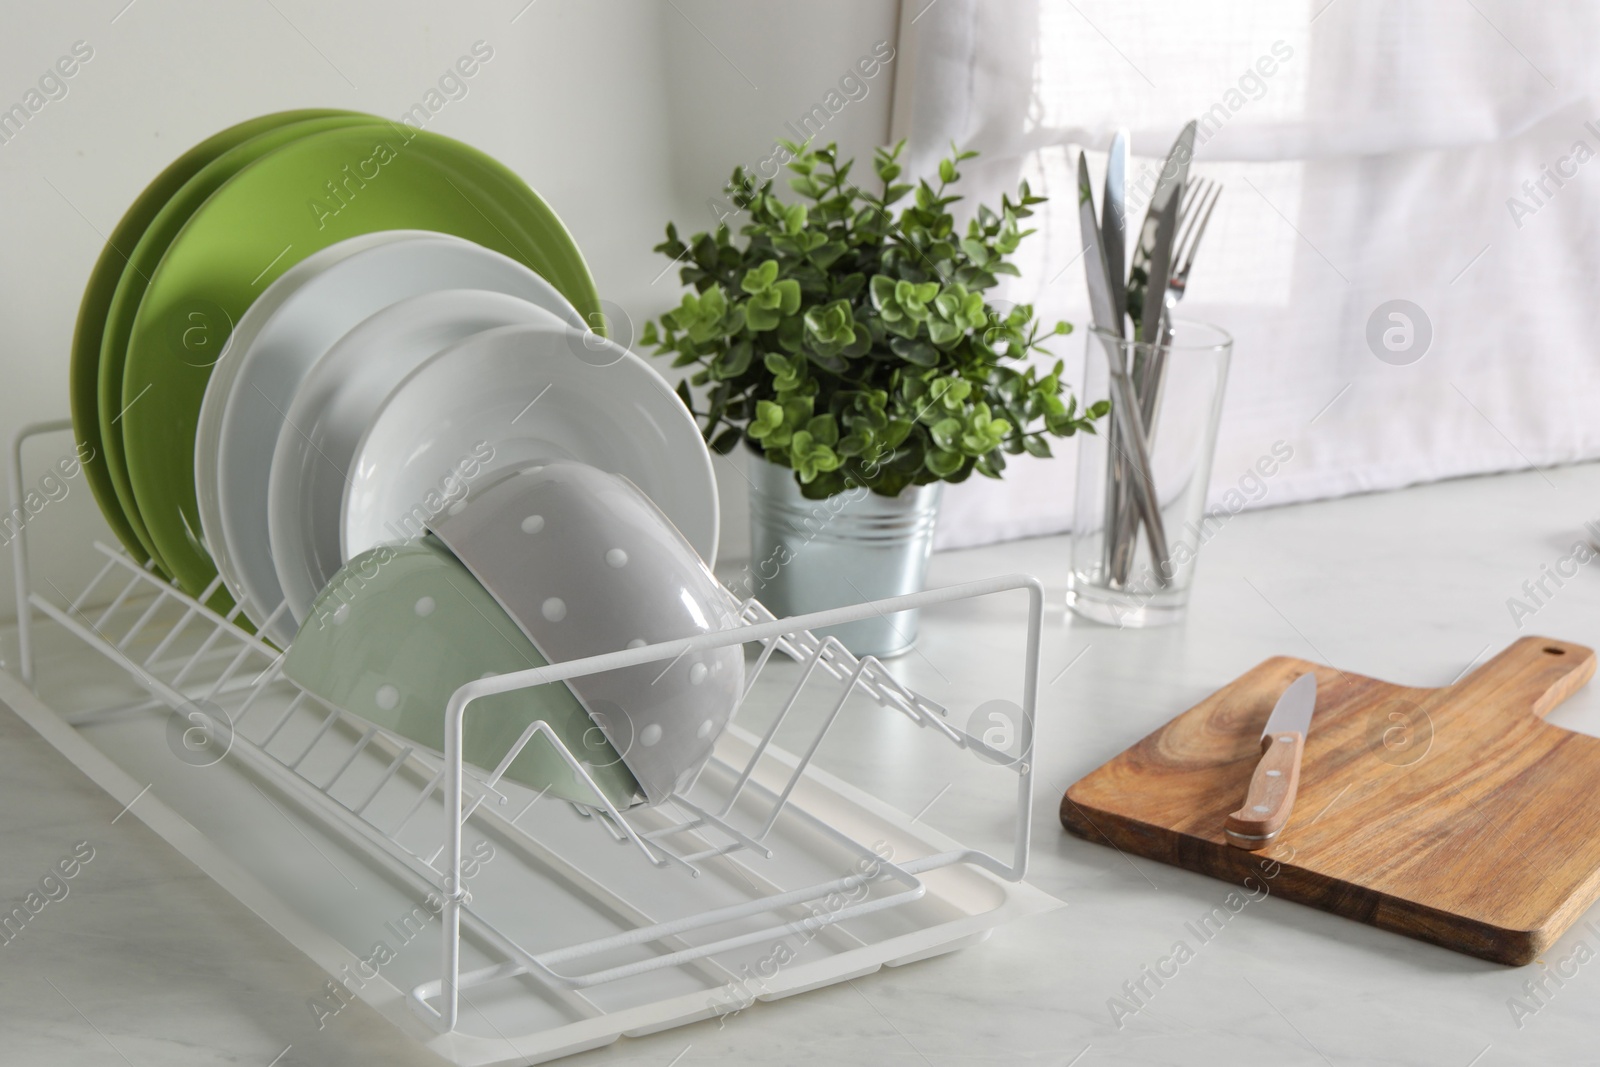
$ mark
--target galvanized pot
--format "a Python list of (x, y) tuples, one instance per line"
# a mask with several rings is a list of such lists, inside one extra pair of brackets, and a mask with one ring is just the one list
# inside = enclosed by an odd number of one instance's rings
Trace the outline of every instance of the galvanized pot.
[[(750, 462), (751, 565), (740, 583), (777, 616), (782, 617), (920, 591), (925, 578), (943, 485), (911, 486), (895, 498), (884, 497), (860, 485), (821, 501), (803, 497), (792, 470), (752, 455)], [(822, 633), (836, 635), (854, 655), (886, 658), (910, 651), (917, 636), (918, 612), (906, 611), (831, 628)]]

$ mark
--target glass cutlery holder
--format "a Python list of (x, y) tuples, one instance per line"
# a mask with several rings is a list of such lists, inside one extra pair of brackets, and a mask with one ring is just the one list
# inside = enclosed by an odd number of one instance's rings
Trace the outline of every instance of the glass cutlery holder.
[(1095, 434), (1080, 438), (1068, 605), (1077, 615), (1108, 625), (1138, 627), (1175, 623), (1182, 618), (1200, 552), (1220, 524), (1204, 510), (1232, 344), (1231, 338), (1218, 327), (1178, 319), (1160, 344), (1128, 341), (1098, 328), (1086, 332), (1082, 397), (1091, 401), (1112, 397), (1112, 361), (1125, 369), (1145, 427), (1151, 487), (1160, 521), (1156, 538), (1139, 505), (1137, 450), (1131, 447), (1126, 425), (1114, 407)]

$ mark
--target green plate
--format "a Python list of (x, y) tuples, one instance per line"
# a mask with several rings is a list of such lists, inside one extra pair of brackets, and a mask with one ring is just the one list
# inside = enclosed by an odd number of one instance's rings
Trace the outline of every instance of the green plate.
[(307, 109), (266, 115), (232, 126), (202, 141), (169, 165), (137, 196), (111, 234), (88, 279), (75, 326), (71, 352), (69, 396), (76, 438), (91, 449), (83, 464), (91, 490), (110, 527), (129, 552), (142, 563), (149, 558), (117, 496), (106, 462), (97, 406), (101, 343), (114, 293), (133, 249), (161, 208), (196, 172), (225, 151), (263, 132), (288, 123), (339, 113), (323, 109)]
[(135, 500), (157, 553), (183, 588), (198, 596), (216, 573), (199, 539), (200, 524), (193, 480), (195, 428), (211, 366), (185, 339), (194, 324), (233, 324), (266, 286), (301, 259), (349, 237), (390, 229), (435, 230), (474, 241), (522, 262), (546, 278), (588, 319), (599, 313), (599, 303), (591, 276), (573, 240), (550, 208), (510, 171), (483, 154), (449, 138), (393, 124), (326, 131), (301, 138), (260, 159), (227, 182), (188, 221), (153, 274), (135, 318), (124, 369), (122, 440)]
[[(209, 162), (167, 200), (140, 237), (115, 288), (103, 333), (100, 352), (97, 408), (105, 465), (120, 507), (145, 553), (168, 575), (172, 572), (149, 534), (134, 497), (122, 447), (123, 383), (126, 352), (139, 304), (165, 253), (197, 209), (229, 179), (268, 153), (303, 136), (329, 129), (382, 122), (373, 116), (350, 112), (340, 112), (280, 125), (233, 146)], [(204, 344), (196, 344), (190, 358), (206, 359)], [(205, 339), (203, 327), (184, 334), (191, 339)]]
[[(319, 595), (284, 661), (285, 674), (312, 694), (437, 752), (443, 752), (446, 701), (459, 686), (489, 673), (506, 673), (546, 665), (546, 661), (494, 598), (443, 545), (426, 535), (420, 541), (368, 550), (349, 561)], [(493, 770), (532, 722), (545, 720), (574, 755), (589, 766), (589, 774), (613, 804), (625, 808), (641, 799), (639, 784), (570, 689), (562, 682), (487, 697), (470, 705), (464, 724), (464, 761)], [(600, 802), (545, 737), (535, 735), (512, 762), (505, 777), (564, 799), (597, 806)]]

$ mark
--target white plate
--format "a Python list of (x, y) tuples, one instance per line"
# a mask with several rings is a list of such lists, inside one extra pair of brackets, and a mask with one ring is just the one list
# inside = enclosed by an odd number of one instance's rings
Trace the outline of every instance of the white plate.
[[(222, 432), (223, 410), (242, 361), (237, 356), (249, 347), (262, 327), (282, 303), (312, 277), (333, 264), (367, 248), (421, 235), (421, 231), (395, 230), (357, 236), (314, 253), (287, 270), (254, 300), (229, 335), (228, 342), (208, 381), (198, 419), (195, 448), (195, 485), (204, 544), (236, 603), (246, 600), (222, 534), (222, 512), (217, 488), (220, 482), (219, 449)], [(259, 614), (247, 610), (248, 617), (259, 623)]]
[(304, 619), (319, 592), (347, 561), (340, 552), (340, 514), (345, 483), (359, 441), (384, 398), (403, 378), (433, 354), (477, 332), (508, 325), (563, 322), (551, 312), (520, 298), (493, 291), (451, 289), (422, 294), (383, 308), (345, 334), (306, 374), (289, 409), (273, 455), (268, 494), (269, 535), (274, 568), (294, 619)]
[[(272, 456), (287, 412), (308, 369), (347, 331), (375, 312), (407, 297), (447, 288), (472, 288), (503, 292), (548, 308), (581, 328), (582, 318), (550, 284), (521, 263), (465, 239), (429, 232), (366, 248), (325, 268), (303, 282), (271, 311), (247, 346), (232, 357), (239, 362), (223, 402), (215, 484), (219, 504), (220, 536), (246, 615), (260, 627), (284, 599), (271, 556), (267, 499)], [(283, 648), (295, 635), (294, 621), (281, 612), (266, 634)]]
[(432, 514), (458, 505), (463, 481), (474, 470), (486, 485), (495, 474), (550, 459), (571, 459), (626, 477), (650, 497), (710, 567), (716, 559), (719, 514), (712, 460), (695, 421), (665, 380), (638, 356), (596, 336), (553, 326), (509, 326), (477, 334), (430, 358), (387, 396), (358, 447), (343, 499), (342, 548), (345, 559), (374, 546), (415, 537)]

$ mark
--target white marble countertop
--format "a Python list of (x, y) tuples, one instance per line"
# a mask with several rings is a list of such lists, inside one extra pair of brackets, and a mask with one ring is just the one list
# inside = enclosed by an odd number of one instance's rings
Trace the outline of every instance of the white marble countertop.
[[(1400, 492), (1239, 514), (1206, 545), (1188, 622), (1168, 630), (1121, 631), (1069, 621), (1061, 607), (1067, 547), (1056, 537), (936, 556), (931, 585), (1026, 570), (1048, 586), (1031, 880), (1068, 907), (1003, 928), (979, 947), (751, 1009), (736, 1016), (629, 1040), (563, 1062), (578, 1064), (696, 1065), (765, 1063), (914, 1064), (1424, 1064), (1448, 1066), (1595, 1062), (1591, 1021), (1600, 998), (1600, 933), (1579, 923), (1543, 961), (1560, 971), (1503, 968), (1270, 897), (1247, 906), (1133, 1014), (1115, 1018), (1110, 1002), (1231, 891), (1224, 883), (1085, 843), (1060, 831), (1055, 809), (1067, 784), (1265, 657), (1285, 652), (1407, 685), (1444, 685), (1521, 634), (1542, 633), (1590, 645), (1600, 642), (1600, 568), (1585, 567), (1518, 624), (1507, 603), (1571, 549), (1586, 522), (1600, 516), (1600, 465), (1458, 481)], [(319, 1031), (305, 1000), (324, 980), (318, 968), (90, 782), (24, 723), (0, 709), (0, 901), (22, 897), (81, 841), (95, 850), (56, 900), (0, 950), (0, 1062), (32, 1065), (425, 1064), (438, 1062), (363, 1004), (353, 1004)], [(921, 651), (896, 663), (912, 682), (1016, 650), (1020, 605), (941, 610), (927, 616)], [(891, 786), (896, 804), (933, 798), (929, 821), (956, 831), (980, 826), (961, 787), (936, 766), (907, 767)], [(1600, 687), (1590, 686), (1552, 713), (1550, 721), (1600, 735)], [(1532, 997), (1524, 984), (1544, 978), (1544, 992)]]

